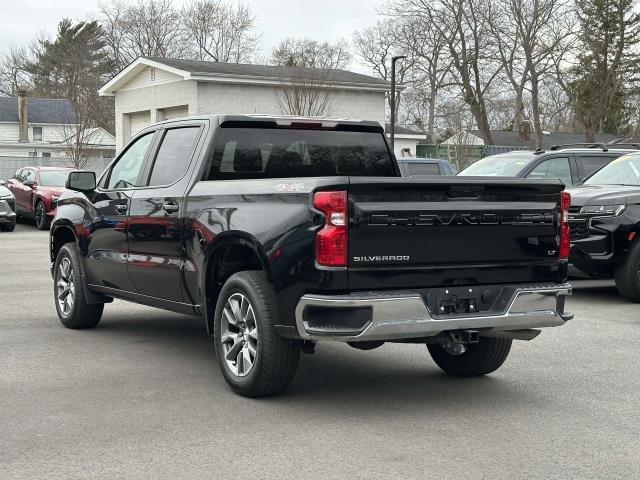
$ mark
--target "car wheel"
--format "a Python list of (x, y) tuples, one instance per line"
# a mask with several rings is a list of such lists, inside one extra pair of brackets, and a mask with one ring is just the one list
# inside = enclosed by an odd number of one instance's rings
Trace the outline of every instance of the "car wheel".
[(232, 275), (225, 283), (221, 290), (217, 303), (214, 322), (214, 339), (219, 366), (226, 381), (235, 392), (245, 397), (258, 397), (277, 394), (284, 390), (293, 379), (298, 366), (300, 353), (299, 342), (281, 337), (273, 326), (277, 320), (277, 306), (273, 289), (263, 271), (244, 271)]
[(38, 200), (36, 204), (35, 211), (35, 219), (37, 228), (41, 230), (48, 230), (50, 225), (50, 221), (47, 215), (46, 209), (44, 204), (42, 200)]
[(59, 250), (54, 266), (54, 293), (56, 310), (61, 323), (66, 327), (72, 329), (85, 329), (95, 327), (99, 322), (103, 312), (104, 304), (91, 304), (87, 303), (84, 292), (83, 277), (81, 273), (80, 254), (77, 247), (74, 243), (67, 243)]
[(624, 262), (615, 269), (614, 273), (615, 283), (618, 290), (621, 295), (628, 300), (633, 302), (640, 303), (640, 243), (636, 242), (628, 252)]
[(446, 347), (439, 343), (431, 344), (427, 345), (430, 355), (438, 366), (446, 373), (454, 376), (467, 377), (486, 375), (498, 369), (505, 361), (509, 353), (512, 343), (512, 339), (502, 339), (486, 337), (481, 337), (478, 343), (465, 345), (461, 348), (454, 349)]
[(3, 231), (7, 232), (11, 232), (15, 230), (16, 224), (14, 223), (15, 224), (5, 225), (1, 226), (0, 229)]

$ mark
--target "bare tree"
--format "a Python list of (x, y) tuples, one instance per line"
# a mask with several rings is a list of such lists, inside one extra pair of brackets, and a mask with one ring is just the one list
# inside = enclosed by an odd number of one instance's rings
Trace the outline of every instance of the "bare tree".
[(272, 52), (270, 63), (276, 65), (304, 68), (327, 69), (344, 69), (349, 65), (351, 58), (348, 45), (344, 40), (339, 40), (334, 43), (305, 39), (287, 38), (281, 42)]
[(216, 62), (237, 63), (250, 62), (257, 50), (259, 37), (255, 32), (255, 18), (249, 6), (241, 3), (236, 6), (226, 4), (220, 0), (194, 0), (184, 5), (181, 14), (182, 20), (189, 37), (195, 42), (197, 58), (201, 60), (212, 60)]
[(280, 88), (276, 95), (282, 111), (290, 115), (313, 116), (329, 116), (335, 96), (335, 92), (330, 85), (335, 76), (337, 69), (345, 68), (350, 60), (348, 45), (343, 40), (334, 43), (320, 42), (314, 40), (289, 38), (280, 43), (273, 51), (270, 62), (281, 67)]
[(415, 98), (422, 98), (427, 106), (427, 142), (435, 143), (435, 116), (438, 96), (441, 90), (451, 85), (451, 62), (446, 50), (446, 40), (438, 30), (434, 28), (431, 23), (419, 18), (404, 25), (402, 29), (401, 44), (404, 51), (411, 52), (410, 73), (413, 79), (411, 89), (406, 95), (411, 95)]
[(571, 35), (571, 29), (567, 20), (571, 18), (569, 9), (570, 5), (568, 0), (500, 0), (489, 3), (484, 14), (494, 36), (494, 41), (500, 56), (505, 74), (514, 90), (516, 98), (516, 112), (513, 124), (513, 130), (519, 129), (524, 109), (524, 89), (530, 86), (530, 101), (537, 148), (541, 148), (543, 131), (540, 108), (540, 84), (550, 73), (554, 56)]
[(485, 144), (493, 144), (488, 116), (487, 97), (489, 90), (504, 66), (498, 60), (492, 36), (484, 13), (490, 1), (486, 0), (398, 0), (388, 8), (391, 13), (401, 18), (420, 19), (429, 23), (444, 39), (452, 64), (452, 70), (465, 103), (469, 106)]
[(31, 87), (31, 79), (26, 71), (26, 67), (30, 60), (29, 51), (24, 47), (10, 46), (7, 52), (0, 57), (0, 95), (11, 96), (15, 96), (19, 86)]
[(330, 85), (332, 78), (332, 70), (312, 68), (303, 68), (295, 67), (281, 67), (280, 88), (276, 94), (281, 110), (286, 114), (300, 116), (329, 116), (335, 95)]
[(103, 27), (104, 41), (108, 45), (116, 64), (117, 71), (121, 69), (139, 56), (150, 57), (170, 57), (179, 58), (190, 55), (191, 44), (185, 37), (185, 33), (180, 13), (174, 6), (172, 0), (146, 0), (133, 4), (125, 4), (118, 0), (114, 0), (100, 6), (100, 14), (99, 21)]
[[(408, 43), (402, 38), (403, 30), (402, 26), (404, 19), (400, 18), (396, 19), (387, 18), (378, 22), (373, 26), (354, 33), (353, 42), (354, 47), (361, 61), (368, 67), (380, 78), (387, 81), (391, 81), (391, 60), (393, 56), (402, 54), (410, 57), (396, 64), (396, 81), (400, 84), (405, 84), (410, 82), (412, 68), (415, 62), (412, 52), (402, 47)], [(399, 115), (402, 97), (400, 92), (396, 92), (395, 113), (397, 119)]]

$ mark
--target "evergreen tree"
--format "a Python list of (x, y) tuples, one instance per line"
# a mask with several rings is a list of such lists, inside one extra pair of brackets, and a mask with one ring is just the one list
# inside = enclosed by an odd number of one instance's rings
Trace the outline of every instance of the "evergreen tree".
[(63, 19), (59, 24), (56, 38), (52, 41), (46, 40), (39, 40), (34, 61), (28, 64), (26, 69), (31, 75), (34, 89), (33, 94), (45, 98), (66, 98), (74, 105), (78, 119), (82, 117), (89, 123), (104, 127), (112, 131), (113, 113), (113, 104), (111, 100), (98, 97), (97, 90), (105, 83), (113, 69), (113, 61), (106, 52), (105, 43), (102, 38), (102, 28), (97, 21), (73, 23), (71, 19)]
[(633, 49), (640, 41), (640, 13), (634, 12), (635, 0), (576, 0), (577, 15), (580, 27), (578, 63), (573, 72), (575, 80), (568, 86), (577, 114), (587, 133), (587, 141), (593, 142), (597, 132), (620, 133), (627, 119), (626, 102), (633, 73), (638, 67), (638, 56)]

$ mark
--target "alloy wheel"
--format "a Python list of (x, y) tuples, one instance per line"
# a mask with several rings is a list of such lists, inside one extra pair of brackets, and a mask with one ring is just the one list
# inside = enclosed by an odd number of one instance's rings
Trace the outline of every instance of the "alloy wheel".
[(236, 376), (243, 377), (249, 374), (256, 362), (258, 353), (258, 328), (254, 310), (248, 298), (241, 293), (234, 293), (228, 298), (222, 313), (221, 324), (221, 345), (223, 349), (224, 358), (228, 368)]
[(74, 271), (70, 259), (65, 257), (61, 261), (58, 267), (56, 284), (57, 292), (57, 300), (61, 314), (65, 317), (69, 316), (72, 311), (76, 297), (75, 292)]
[(42, 202), (38, 202), (36, 206), (36, 222), (38, 227), (40, 228), (44, 225), (46, 213)]

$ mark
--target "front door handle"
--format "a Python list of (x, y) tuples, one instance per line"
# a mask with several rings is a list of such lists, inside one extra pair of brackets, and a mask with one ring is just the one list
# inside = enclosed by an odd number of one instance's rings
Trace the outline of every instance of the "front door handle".
[(177, 212), (179, 210), (179, 206), (172, 202), (168, 202), (170, 203), (165, 203), (163, 206), (163, 210), (168, 214), (172, 214)]
[(128, 205), (126, 204), (115, 204), (114, 207), (116, 213), (121, 215), (126, 214), (128, 207)]

